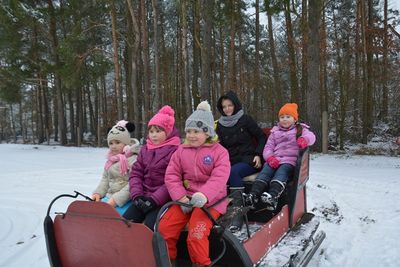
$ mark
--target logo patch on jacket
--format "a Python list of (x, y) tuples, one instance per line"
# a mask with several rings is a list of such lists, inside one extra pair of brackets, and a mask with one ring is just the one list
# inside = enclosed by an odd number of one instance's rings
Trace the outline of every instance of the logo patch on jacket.
[(205, 157), (204, 155), (203, 162), (205, 165), (211, 165), (213, 164), (213, 160), (212, 156), (208, 155), (206, 155)]

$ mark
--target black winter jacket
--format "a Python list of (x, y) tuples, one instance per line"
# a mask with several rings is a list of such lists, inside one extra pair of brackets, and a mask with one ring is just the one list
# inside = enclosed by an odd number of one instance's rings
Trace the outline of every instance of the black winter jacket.
[[(224, 127), (218, 121), (216, 131), (221, 143), (229, 152), (231, 166), (242, 161), (252, 166), (254, 166), (253, 160), (256, 155), (262, 157), (263, 150), (266, 142), (266, 136), (251, 116), (244, 114), (233, 127)], [(222, 116), (225, 115), (222, 109), (222, 100), (226, 99), (230, 99), (235, 106), (234, 115), (241, 109), (241, 104), (235, 93), (230, 91), (224, 95), (221, 96), (217, 103), (217, 107)]]

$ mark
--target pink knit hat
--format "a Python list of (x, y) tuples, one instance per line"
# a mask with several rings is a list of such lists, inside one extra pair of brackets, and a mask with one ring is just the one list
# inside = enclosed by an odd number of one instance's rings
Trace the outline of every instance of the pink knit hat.
[(170, 135), (173, 129), (175, 121), (174, 116), (175, 112), (174, 111), (170, 106), (166, 105), (160, 109), (158, 113), (153, 116), (150, 120), (148, 124), (148, 128), (149, 127), (153, 125), (158, 126), (163, 128), (168, 136)]

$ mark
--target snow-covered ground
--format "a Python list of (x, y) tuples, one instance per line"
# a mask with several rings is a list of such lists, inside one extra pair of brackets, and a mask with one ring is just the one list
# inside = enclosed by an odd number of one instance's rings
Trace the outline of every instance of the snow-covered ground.
[[(312, 155), (308, 188), (308, 208), (319, 217), (321, 222), (320, 228), (326, 232), (327, 237), (308, 266), (399, 266), (400, 258), (400, 206), (400, 157), (328, 155)], [(98, 183), (105, 159), (106, 148), (74, 148), (53, 146), (14, 145), (0, 144), (0, 266), (49, 266), (46, 251), (43, 229), (43, 221), (49, 202), (56, 196), (62, 193), (72, 193), (75, 189), (89, 195)], [(62, 212), (68, 203), (62, 201), (53, 208)]]

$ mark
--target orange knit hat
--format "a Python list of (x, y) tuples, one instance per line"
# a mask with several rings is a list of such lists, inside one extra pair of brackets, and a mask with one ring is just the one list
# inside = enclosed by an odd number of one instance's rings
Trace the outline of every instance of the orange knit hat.
[(279, 111), (278, 116), (284, 115), (288, 115), (292, 116), (295, 120), (296, 121), (298, 121), (298, 113), (297, 108), (298, 110), (298, 105), (295, 103), (285, 103), (287, 104), (283, 105)]

